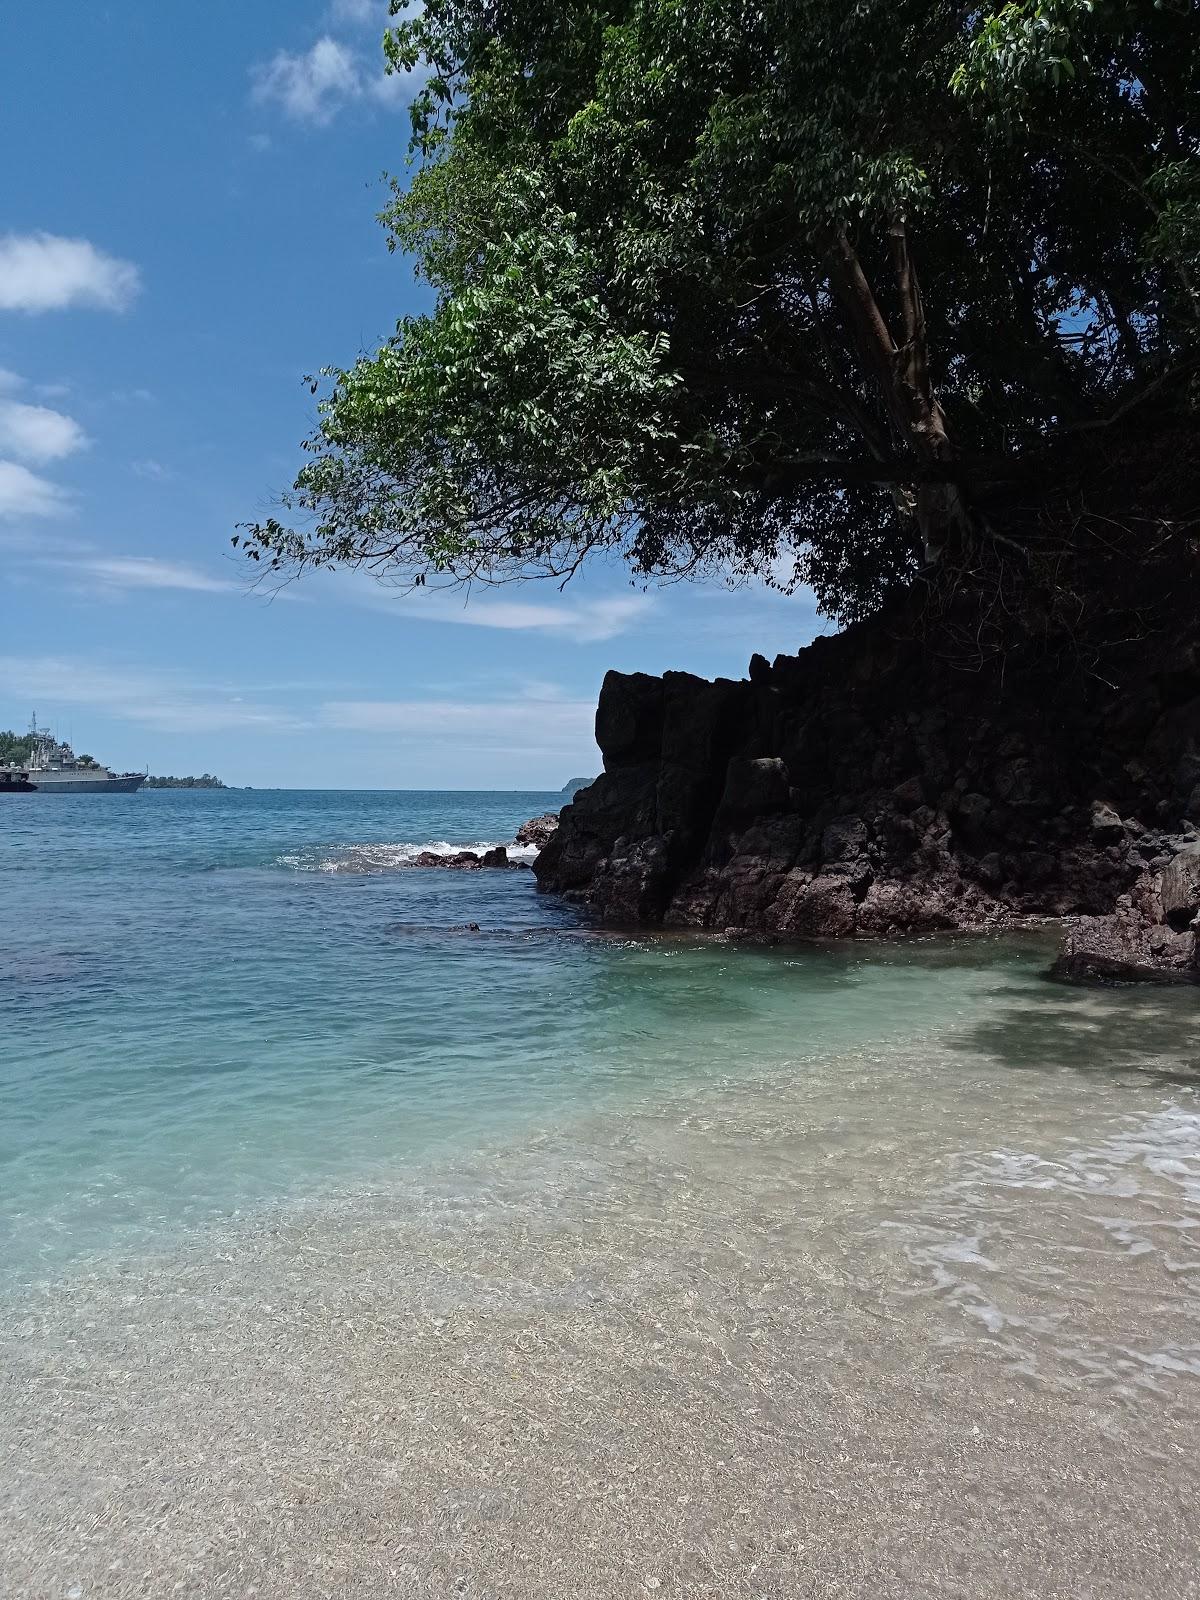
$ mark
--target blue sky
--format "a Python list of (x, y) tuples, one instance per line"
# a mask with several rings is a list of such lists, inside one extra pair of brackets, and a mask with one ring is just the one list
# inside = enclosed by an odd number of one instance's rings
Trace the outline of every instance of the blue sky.
[(806, 598), (694, 585), (638, 591), (619, 567), (597, 567), (565, 590), (529, 583), (472, 596), (403, 597), (352, 575), (300, 582), (272, 601), (249, 590), (228, 542), (236, 525), (266, 510), (292, 477), (315, 412), (301, 375), (383, 342), (399, 316), (425, 303), (406, 259), (389, 255), (377, 222), (383, 170), (404, 170), (406, 86), (382, 77), (378, 44), (387, 6), (376, 0), (165, 6), (158, 0), (10, 8), (0, 68), (0, 536), (0, 727), (25, 728), (31, 711), (108, 764), (179, 773), (215, 771), (234, 784), (332, 787), (552, 787), (597, 769), (591, 719), (605, 668), (743, 676), (751, 651), (793, 650), (822, 627)]

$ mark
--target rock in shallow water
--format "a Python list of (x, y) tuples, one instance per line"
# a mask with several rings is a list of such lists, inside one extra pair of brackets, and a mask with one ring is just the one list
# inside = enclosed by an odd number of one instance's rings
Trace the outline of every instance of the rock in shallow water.
[(1002, 658), (968, 674), (947, 665), (927, 641), (868, 623), (769, 664), (757, 656), (748, 681), (705, 681), (683, 673), (606, 675), (596, 718), (606, 771), (563, 812), (533, 867), (541, 886), (581, 902), (609, 926), (645, 924), (761, 932), (784, 937), (873, 937), (1009, 927), (1031, 919), (1068, 919), (1062, 976), (1195, 978), (1200, 917), (1200, 844), (1187, 818), (1200, 757), (1200, 693), (1181, 697), (1169, 663), (1187, 643), (1140, 644), (1111, 682), (1049, 661)]
[(507, 856), (507, 847), (501, 845), (492, 848), (481, 854), (465, 850), (448, 855), (432, 851), (423, 851), (413, 858), (412, 865), (425, 868), (432, 867), (455, 870), (475, 870), (485, 868), (507, 868), (513, 865)]
[(527, 821), (518, 828), (514, 842), (517, 846), (534, 847), (540, 850), (545, 846), (557, 831), (559, 824), (559, 815), (555, 813), (546, 813)]

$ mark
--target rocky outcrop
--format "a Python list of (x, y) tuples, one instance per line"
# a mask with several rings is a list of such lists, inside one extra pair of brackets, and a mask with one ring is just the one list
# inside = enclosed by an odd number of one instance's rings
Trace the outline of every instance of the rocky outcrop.
[(559, 814), (551, 812), (530, 819), (521, 825), (516, 832), (514, 843), (518, 846), (536, 848), (540, 850), (547, 844), (559, 827)]
[(875, 937), (1009, 926), (1035, 917), (1067, 919), (1062, 974), (1075, 977), (1196, 976), (1200, 877), (1200, 650), (1177, 641), (1136, 651), (1101, 674), (1061, 660), (998, 657), (968, 672), (945, 661), (935, 644), (879, 623), (818, 640), (795, 656), (752, 660), (747, 680), (710, 682), (685, 674), (607, 674), (595, 723), (605, 772), (568, 807), (533, 868), (542, 887), (583, 902), (603, 923), (739, 930), (789, 937)]
[(1159, 847), (1151, 861), (1167, 863), (1155, 871), (1152, 865), (1140, 875), (1130, 891), (1120, 896), (1113, 912), (1108, 915), (1072, 918), (1066, 929), (1063, 948), (1054, 968), (1056, 975), (1080, 981), (1139, 981), (1162, 982), (1200, 981), (1198, 934), (1200, 911), (1200, 841), (1189, 833), (1181, 838), (1147, 835), (1141, 841), (1142, 849)]
[(471, 870), (505, 868), (521, 864), (509, 862), (506, 846), (499, 845), (480, 853), (465, 850), (449, 854), (432, 851), (423, 851), (414, 857), (411, 863), (414, 867), (437, 868), (456, 870)]

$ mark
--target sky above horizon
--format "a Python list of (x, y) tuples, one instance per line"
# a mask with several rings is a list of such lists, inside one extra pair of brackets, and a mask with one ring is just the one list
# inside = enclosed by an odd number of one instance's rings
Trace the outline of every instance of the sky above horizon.
[(302, 375), (382, 344), (400, 317), (429, 303), (406, 258), (389, 255), (378, 222), (384, 170), (404, 171), (409, 85), (382, 76), (380, 45), (387, 0), (323, 0), (167, 8), (148, 0), (81, 8), (24, 7), (9, 13), (0, 65), (0, 121), (6, 153), (0, 215), (0, 728), (26, 729), (31, 714), (110, 766), (181, 774), (214, 771), (232, 784), (371, 788), (554, 788), (599, 769), (592, 731), (596, 696), (606, 668), (743, 677), (751, 652), (791, 651), (827, 628), (806, 596), (705, 583), (638, 589), (619, 565), (597, 565), (562, 591), (541, 582), (455, 595), (403, 595), (353, 573), (302, 579), (274, 597), (252, 588), (229, 543), (236, 526), (267, 511), (294, 475), (316, 406)]

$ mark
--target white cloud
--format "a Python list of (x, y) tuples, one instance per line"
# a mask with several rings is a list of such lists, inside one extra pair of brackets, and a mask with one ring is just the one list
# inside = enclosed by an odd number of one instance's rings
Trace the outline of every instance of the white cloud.
[(0, 399), (0, 449), (25, 460), (40, 464), (64, 457), (82, 448), (87, 442), (84, 432), (74, 419), (48, 407)]
[(91, 306), (114, 311), (126, 310), (140, 290), (140, 275), (134, 264), (110, 256), (85, 239), (69, 238), (39, 232), (30, 234), (9, 233), (0, 237), (0, 309), (37, 313), (76, 306)]
[(170, 468), (153, 458), (142, 458), (131, 463), (131, 470), (135, 476), (152, 481), (163, 482), (171, 481), (175, 475)]
[[(252, 98), (259, 103), (276, 104), (291, 118), (324, 127), (349, 103), (365, 99), (394, 110), (405, 108), (424, 79), (423, 71), (387, 74), (380, 66), (381, 53), (376, 49), (366, 53), (325, 33), (304, 53), (281, 50), (269, 61), (252, 69)], [(359, 25), (374, 16), (386, 22), (386, 6), (350, 0), (338, 0), (334, 7), (334, 21)]]
[(152, 671), (69, 657), (0, 657), (0, 679), (10, 697), (75, 711), (84, 707), (94, 707), (144, 726), (172, 733), (196, 731), (213, 732), (239, 728), (297, 729), (307, 725), (304, 720), (278, 707), (244, 700), (235, 686), (190, 684), (162, 669)]
[(441, 699), (381, 701), (345, 700), (324, 702), (320, 711), (321, 722), (332, 727), (371, 734), (418, 737), (422, 743), (502, 751), (543, 752), (581, 757), (590, 752), (594, 742), (595, 702), (550, 696), (542, 697), (526, 696), (503, 701), (491, 700), (472, 701)]
[(231, 580), (218, 578), (188, 564), (141, 556), (94, 557), (72, 563), (72, 570), (78, 574), (87, 575), (108, 588), (120, 590), (139, 589), (178, 590), (209, 593), (242, 591), (243, 586)]
[(542, 631), (565, 636), (579, 642), (602, 642), (622, 633), (651, 608), (653, 603), (647, 596), (629, 596), (564, 605), (504, 600), (478, 600), (439, 614), (439, 619), (492, 628), (526, 631)]
[(481, 595), (424, 589), (401, 593), (369, 580), (354, 577), (341, 583), (359, 603), (387, 612), (398, 619), (442, 622), (504, 630), (543, 632), (579, 643), (602, 642), (628, 630), (654, 609), (654, 599), (644, 595), (629, 595), (591, 600), (551, 602), (491, 597), (494, 590)]
[(357, 97), (362, 91), (362, 78), (353, 51), (326, 34), (303, 55), (281, 51), (269, 62), (254, 69), (254, 98), (259, 102), (279, 104), (291, 118), (323, 125), (328, 123), (347, 100)]
[(69, 504), (69, 496), (57, 485), (17, 463), (0, 460), (0, 518), (45, 517), (62, 513)]

